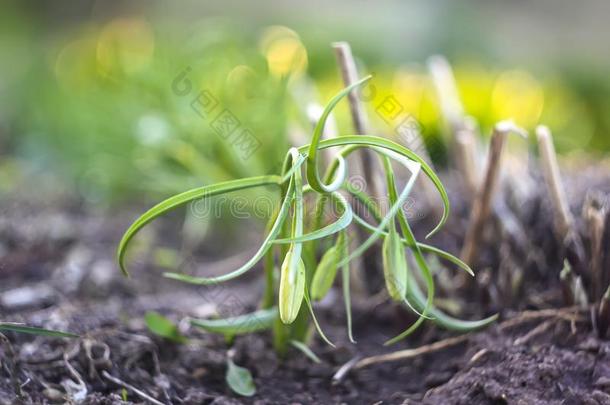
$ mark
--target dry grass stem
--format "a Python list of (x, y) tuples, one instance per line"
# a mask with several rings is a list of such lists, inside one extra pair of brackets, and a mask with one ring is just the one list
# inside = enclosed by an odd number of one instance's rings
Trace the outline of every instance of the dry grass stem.
[(525, 137), (525, 132), (509, 121), (504, 121), (497, 124), (494, 128), (489, 148), (489, 152), (487, 158), (487, 167), (484, 176), (483, 182), (474, 200), (469, 223), (462, 250), (461, 257), (464, 262), (471, 265), (476, 256), (478, 247), (485, 223), (489, 215), (493, 198), (500, 175), (502, 153), (505, 147), (507, 137), (510, 132), (515, 132)]
[(456, 133), (456, 148), (458, 169), (461, 174), (468, 193), (473, 195), (475, 194), (479, 183), (478, 166), (478, 159), (476, 151), (476, 139), (471, 131), (467, 130), (461, 130)]
[(556, 230), (563, 240), (570, 232), (572, 228), (574, 221), (573, 217), (570, 211), (569, 206), (561, 178), (552, 136), (550, 130), (545, 126), (541, 126), (536, 127), (536, 132), (542, 165), (544, 178), (551, 198), (553, 208), (555, 212), (555, 222)]
[(520, 313), (515, 317), (507, 320), (498, 325), (498, 330), (503, 331), (530, 321), (546, 318), (560, 318), (571, 322), (575, 322), (581, 319), (581, 309), (578, 307), (572, 306), (574, 307), (557, 308), (559, 309), (552, 308), (548, 309), (524, 311)]
[(355, 358), (346, 363), (337, 370), (333, 377), (333, 381), (336, 383), (340, 382), (350, 371), (363, 368), (375, 364), (395, 361), (414, 358), (423, 355), (448, 348), (465, 342), (469, 339), (470, 335), (466, 334), (442, 340), (412, 349), (407, 349), (381, 355), (372, 356), (361, 359)]
[(513, 341), (513, 345), (517, 346), (527, 344), (532, 340), (548, 331), (552, 326), (556, 325), (556, 319), (552, 319), (544, 322), (540, 324), (530, 331), (524, 335), (518, 338)]
[[(336, 42), (332, 44), (340, 68), (343, 81), (345, 86), (351, 85), (359, 80), (356, 64), (349, 43), (345, 42)], [(365, 134), (369, 132), (369, 128), (368, 119), (361, 101), (358, 96), (358, 91), (352, 91), (348, 96), (350, 110), (353, 122), (354, 128), (358, 134)]]
[(457, 131), (464, 128), (464, 111), (460, 100), (456, 82), (450, 64), (443, 56), (436, 55), (429, 58), (427, 64), (434, 86), (438, 96), (442, 112), (451, 130), (454, 137)]
[(603, 249), (603, 239), (605, 231), (606, 218), (608, 213), (605, 195), (598, 192), (589, 192), (586, 197), (582, 211), (582, 215), (589, 233), (590, 245), (590, 269), (592, 301), (597, 302), (602, 296), (603, 288), (605, 288), (602, 267), (602, 261), (604, 254)]
[[(383, 177), (379, 166), (370, 150), (361, 150), (359, 153), (360, 161), (358, 162), (364, 177), (369, 194), (377, 201), (384, 201), (385, 192), (379, 181)], [(355, 60), (349, 43), (343, 41), (341, 42), (336, 42), (332, 44), (340, 70), (343, 82), (345, 86), (349, 86), (358, 81), (359, 77)], [(348, 100), (353, 124), (355, 132), (360, 135), (369, 133), (369, 125), (367, 116), (362, 101), (360, 100), (358, 90), (353, 90), (348, 95)], [(377, 267), (377, 254), (369, 253), (358, 259), (355, 264), (357, 268), (373, 267)], [(366, 277), (359, 271), (355, 271), (351, 280), (357, 293), (366, 291), (365, 284)], [(366, 238), (362, 230), (359, 234), (359, 239)], [(358, 241), (354, 240), (352, 244), (356, 245)]]
[(476, 126), (473, 121), (464, 115), (464, 110), (459, 95), (453, 71), (448, 61), (443, 57), (438, 55), (428, 58), (428, 68), (441, 108), (442, 113), (451, 133), (454, 150), (453, 157), (468, 191), (474, 193), (478, 186), (479, 180), (477, 164), (478, 160)]
[(354, 369), (360, 369), (374, 364), (394, 361), (414, 358), (426, 354), (441, 350), (463, 343), (469, 339), (470, 335), (466, 334), (441, 340), (439, 341), (412, 349), (407, 349), (391, 353), (364, 358), (354, 364)]
[[(350, 86), (359, 80), (357, 68), (349, 43), (345, 42), (336, 42), (332, 44), (345, 86)], [(376, 175), (381, 172), (371, 152), (367, 150), (360, 151), (362, 167), (365, 179), (371, 195), (381, 201), (383, 196), (382, 188), (377, 179), (383, 177)], [(358, 90), (353, 90), (348, 94), (348, 98), (353, 125), (357, 134), (366, 134), (370, 133), (368, 119), (363, 104), (358, 95)]]

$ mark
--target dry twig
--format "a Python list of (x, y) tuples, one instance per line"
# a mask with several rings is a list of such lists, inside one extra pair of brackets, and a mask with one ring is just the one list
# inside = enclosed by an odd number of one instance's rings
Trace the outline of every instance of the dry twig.
[(135, 394), (139, 396), (139, 397), (156, 405), (164, 405), (163, 403), (150, 396), (132, 385), (125, 382), (113, 376), (106, 371), (102, 371), (102, 376), (112, 382), (122, 387), (131, 391)]
[(513, 345), (517, 346), (526, 344), (538, 336), (544, 333), (552, 327), (555, 323), (555, 319), (551, 319), (544, 322), (540, 324), (530, 331), (524, 335), (514, 340)]
[(564, 308), (560, 308), (544, 309), (540, 310), (524, 311), (520, 313), (515, 317), (502, 322), (498, 327), (501, 332), (511, 328), (522, 324), (529, 321), (547, 318), (558, 318), (573, 322), (574, 322), (580, 319), (579, 317), (581, 310), (579, 307), (568, 307)]
[[(472, 336), (470, 333), (449, 338), (425, 345), (412, 349), (407, 349), (385, 354), (367, 357), (361, 359), (357, 357), (342, 365), (333, 376), (333, 382), (338, 383), (352, 370), (357, 370), (372, 365), (382, 363), (414, 358), (423, 355), (446, 349), (463, 343), (469, 340)], [(576, 307), (567, 307), (569, 308), (551, 309), (546, 309), (534, 311), (524, 311), (520, 313), (514, 318), (504, 321), (498, 325), (498, 330), (502, 331), (529, 321), (547, 318), (557, 318), (574, 323), (580, 319), (579, 316), (580, 309)], [(536, 335), (543, 332), (545, 328), (550, 327), (553, 323), (549, 320), (542, 324), (549, 323), (549, 325), (541, 326), (535, 328), (527, 335), (532, 335), (516, 345), (525, 343)], [(481, 356), (483, 352), (479, 351), (473, 358)]]
[(354, 358), (339, 368), (333, 377), (333, 382), (340, 382), (351, 370), (360, 369), (375, 364), (414, 358), (426, 354), (445, 349), (467, 341), (470, 335), (466, 334), (442, 340), (412, 349), (407, 349), (381, 355), (367, 357), (362, 359)]

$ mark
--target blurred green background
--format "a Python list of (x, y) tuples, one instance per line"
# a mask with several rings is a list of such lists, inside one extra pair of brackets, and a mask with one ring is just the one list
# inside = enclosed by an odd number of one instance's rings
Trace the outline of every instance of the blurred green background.
[[(363, 73), (373, 73), (378, 95), (367, 104), (377, 134), (393, 137), (393, 129), (375, 115), (376, 102), (390, 94), (421, 123), (426, 140), (447, 138), (425, 62), (429, 55), (443, 54), (453, 65), (465, 111), (477, 119), (483, 135), (499, 119), (512, 118), (530, 131), (538, 122), (548, 124), (555, 134), (558, 152), (603, 157), (610, 149), (610, 52), (609, 2), (597, 0), (582, 3), (563, 1), (440, 1), (436, 2), (382, 1), (258, 1), (163, 2), (159, 1), (61, 1), (4, 2), (0, 19), (0, 194), (8, 194), (39, 180), (41, 190), (58, 188), (72, 192), (92, 203), (103, 205), (159, 197), (211, 182), (277, 171), (288, 144), (306, 138), (311, 128), (305, 111), (311, 103), (324, 104), (342, 85), (330, 43), (339, 40), (349, 41)], [(219, 132), (213, 121), (225, 109), (237, 132), (245, 134), (240, 143)], [(347, 105), (340, 106), (336, 114), (340, 134), (352, 132)], [(196, 111), (212, 101), (216, 108), (203, 116)], [(442, 153), (433, 155), (442, 164)]]

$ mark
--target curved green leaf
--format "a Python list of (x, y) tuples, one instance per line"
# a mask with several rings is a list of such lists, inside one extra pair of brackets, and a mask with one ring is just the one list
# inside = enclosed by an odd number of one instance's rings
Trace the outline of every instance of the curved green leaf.
[(324, 227), (317, 229), (314, 231), (304, 234), (299, 237), (276, 239), (272, 242), (277, 244), (284, 243), (298, 243), (321, 239), (336, 233), (348, 227), (353, 222), (353, 211), (351, 207), (343, 196), (337, 192), (331, 193), (332, 198), (340, 204), (343, 210), (342, 215), (334, 222)]
[(401, 162), (412, 174), (400, 195), (395, 201), (391, 201), (392, 205), (385, 217), (383, 218), (370, 237), (354, 250), (348, 257), (340, 262), (339, 266), (343, 265), (344, 260), (348, 262), (359, 256), (379, 238), (384, 228), (393, 220), (397, 213), (402, 212), (401, 208), (409, 194), (415, 183), (421, 168), (419, 163), (410, 161), (407, 159), (398, 155), (394, 154), (390, 151), (384, 150), (380, 148), (374, 148), (375, 150), (383, 155), (387, 155)]
[(126, 276), (129, 276), (124, 263), (124, 258), (128, 244), (138, 231), (147, 224), (156, 218), (163, 214), (187, 203), (198, 199), (207, 198), (217, 195), (249, 188), (271, 185), (281, 185), (281, 178), (278, 176), (261, 176), (223, 182), (190, 190), (180, 194), (171, 197), (154, 206), (134, 221), (124, 234), (119, 244), (117, 251), (117, 259), (121, 269)]
[[(445, 223), (448, 218), (450, 210), (448, 195), (442, 183), (431, 167), (418, 155), (407, 148), (390, 140), (380, 137), (364, 135), (350, 135), (330, 139), (320, 140), (318, 145), (318, 149), (322, 149), (340, 146), (348, 146), (342, 151), (345, 155), (363, 147), (376, 147), (392, 151), (409, 159), (420, 164), (423, 171), (432, 182), (440, 194), (444, 208), (442, 217), (439, 222), (431, 232), (427, 236), (427, 238), (439, 231)], [(299, 151), (304, 152), (310, 148), (311, 144), (300, 147)], [(308, 161), (308, 171), (309, 169), (309, 159)]]
[(255, 254), (244, 265), (230, 273), (221, 276), (213, 277), (199, 277), (178, 273), (169, 272), (163, 273), (164, 277), (193, 284), (202, 285), (208, 285), (226, 281), (237, 277), (243, 274), (253, 267), (265, 254), (272, 245), (272, 242), (280, 232), (290, 209), (293, 197), (294, 183), (291, 177), (288, 185), (288, 189), (274, 223), (269, 233)]
[(318, 145), (322, 136), (325, 124), (328, 117), (338, 102), (342, 99), (354, 89), (372, 78), (370, 75), (346, 87), (331, 99), (324, 109), (315, 127), (310, 145), (302, 148), (308, 150), (307, 163), (307, 180), (310, 186), (315, 190), (320, 193), (336, 191), (345, 180), (347, 172), (346, 164), (343, 158), (339, 155), (336, 159), (339, 169), (334, 181), (330, 185), (323, 184), (319, 176), (318, 161)]
[[(434, 317), (434, 323), (446, 329), (459, 332), (468, 332), (486, 327), (497, 320), (498, 316), (497, 314), (491, 316), (480, 320), (473, 321), (457, 319), (446, 314), (440, 310), (432, 306), (428, 312)], [(408, 287), (407, 295), (412, 301), (414, 306), (421, 310), (424, 308), (426, 299), (415, 280), (411, 278)]]
[(190, 319), (191, 325), (201, 328), (209, 332), (218, 333), (227, 336), (231, 336), (250, 333), (270, 329), (278, 315), (278, 311), (276, 307), (259, 310), (251, 313), (222, 319)]
[(321, 361), (319, 357), (304, 343), (299, 341), (293, 340), (291, 340), (290, 343), (292, 346), (299, 350), (315, 363), (319, 364)]
[[(474, 272), (471, 267), (464, 262), (460, 259), (450, 253), (443, 250), (430, 245), (419, 242), (415, 244), (424, 252), (430, 253), (435, 255), (442, 259), (444, 259), (451, 262), (461, 269), (474, 276)], [(374, 231), (376, 228), (367, 222), (359, 216), (354, 215), (354, 221), (369, 231)], [(399, 239), (404, 246), (412, 247), (408, 241), (404, 238)], [(383, 231), (381, 236), (387, 236), (388, 232)]]

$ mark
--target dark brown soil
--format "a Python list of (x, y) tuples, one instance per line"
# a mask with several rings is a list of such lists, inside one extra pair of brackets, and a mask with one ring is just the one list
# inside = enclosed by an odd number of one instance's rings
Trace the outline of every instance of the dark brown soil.
[[(374, 297), (359, 297), (354, 304), (355, 346), (347, 342), (340, 292), (330, 302), (317, 308), (324, 330), (337, 345), (335, 349), (314, 338), (313, 350), (323, 361), (318, 365), (294, 349), (283, 362), (274, 355), (267, 332), (237, 338), (231, 347), (221, 337), (186, 328), (188, 344), (176, 344), (152, 335), (146, 328), (142, 316), (149, 310), (157, 310), (177, 322), (185, 316), (230, 315), (254, 310), (261, 287), (257, 269), (238, 281), (213, 288), (195, 288), (160, 278), (161, 270), (147, 259), (150, 246), (144, 246), (136, 256), (133, 279), (123, 279), (114, 263), (114, 249), (122, 231), (137, 210), (122, 214), (92, 213), (76, 206), (61, 209), (4, 201), (0, 229), (0, 319), (80, 333), (80, 339), (55, 339), (8, 333), (12, 348), (5, 344), (0, 353), (0, 403), (57, 403), (114, 404), (147, 402), (131, 388), (125, 390), (112, 380), (118, 379), (165, 404), (422, 404), (610, 404), (610, 341), (599, 339), (591, 326), (587, 310), (550, 308), (561, 306), (561, 292), (555, 267), (552, 273), (542, 271), (527, 260), (513, 264), (523, 270), (536, 269), (514, 296), (473, 293), (456, 301), (471, 303), (466, 312), (475, 318), (503, 308), (501, 321), (487, 330), (472, 334), (462, 343), (410, 359), (379, 364), (349, 372), (341, 382), (333, 385), (332, 378), (337, 369), (349, 360), (423, 345), (454, 336), (430, 325), (397, 346), (385, 349), (383, 341), (401, 331), (410, 320), (408, 313)], [(227, 349), (235, 348), (235, 362), (252, 370), (258, 393), (249, 399), (232, 394), (224, 382)], [(162, 235), (178, 231), (170, 219), (141, 236), (150, 245), (163, 243)], [(205, 257), (181, 262), (182, 268), (229, 255), (220, 248), (201, 253)], [(545, 204), (531, 207), (540, 213), (528, 226), (549, 230)], [(452, 251), (458, 243), (450, 230), (463, 225), (458, 219), (439, 243)], [(486, 248), (485, 266), (494, 266), (501, 256), (493, 245)], [(554, 243), (548, 231), (534, 233), (537, 246)], [(13, 297), (23, 286), (34, 290), (20, 292), (21, 302)], [(555, 265), (561, 260), (551, 257), (545, 263)], [(213, 271), (226, 271), (220, 265)]]

